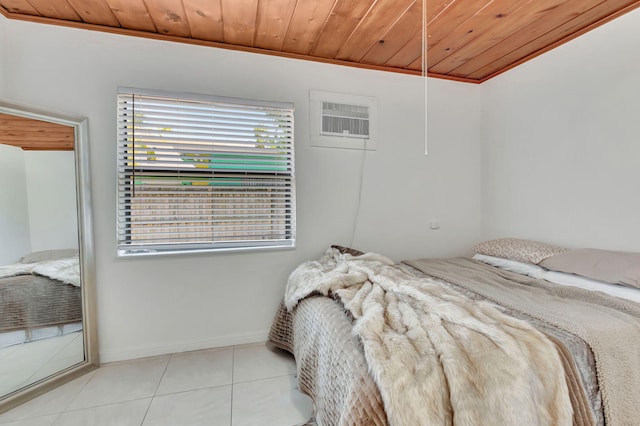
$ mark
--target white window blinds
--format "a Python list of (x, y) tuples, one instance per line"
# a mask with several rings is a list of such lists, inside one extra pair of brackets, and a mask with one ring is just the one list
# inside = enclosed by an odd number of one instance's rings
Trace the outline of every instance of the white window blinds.
[(118, 213), (117, 235), (119, 255), (280, 247), (293, 247), (295, 243), (295, 195), (293, 133), (293, 104), (286, 104), (193, 95), (176, 95), (125, 88), (119, 90), (117, 119), (118, 133)]

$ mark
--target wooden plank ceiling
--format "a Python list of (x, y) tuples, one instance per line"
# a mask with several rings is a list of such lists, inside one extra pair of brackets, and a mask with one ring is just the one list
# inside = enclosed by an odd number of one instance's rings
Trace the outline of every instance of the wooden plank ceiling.
[(636, 0), (444, 0), (427, 0), (427, 60), (428, 74), (466, 81), (481, 82), (525, 62), (640, 6), (640, 1)]
[(412, 74), (424, 74), (423, 53), (426, 47), (428, 75), (472, 82), (482, 82), (559, 45), (639, 6), (639, 0), (55, 0), (0, 0), (0, 13), (11, 18), (226, 48)]
[(22, 148), (24, 150), (55, 150), (68, 151), (74, 149), (74, 128), (69, 126), (0, 113), (0, 144), (10, 145)]

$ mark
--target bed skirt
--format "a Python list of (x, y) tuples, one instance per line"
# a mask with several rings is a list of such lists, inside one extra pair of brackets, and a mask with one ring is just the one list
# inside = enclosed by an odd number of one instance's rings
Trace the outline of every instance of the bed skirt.
[[(282, 302), (279, 307), (268, 338), (274, 345), (293, 354), (296, 359), (300, 389), (314, 400), (317, 423), (321, 425), (340, 426), (352, 425), (373, 426), (384, 426), (388, 424), (379, 390), (369, 372), (360, 344), (351, 333), (352, 323), (341, 307), (331, 299), (321, 296), (314, 296), (301, 301), (290, 314)], [(320, 320), (324, 327), (317, 327)]]

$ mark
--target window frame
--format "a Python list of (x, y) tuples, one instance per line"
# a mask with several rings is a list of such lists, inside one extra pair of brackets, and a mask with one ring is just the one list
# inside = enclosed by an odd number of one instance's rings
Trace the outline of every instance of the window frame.
[[(170, 92), (126, 87), (119, 87), (117, 94), (117, 106), (116, 217), (116, 243), (118, 257), (165, 255), (176, 254), (294, 249), (296, 245), (296, 198), (294, 144), (294, 119), (295, 109), (293, 103), (287, 102), (264, 101), (199, 94)], [(131, 218), (132, 198), (126, 192), (125, 188), (129, 188), (130, 194), (135, 184), (131, 179), (139, 168), (139, 174), (158, 172), (167, 172), (186, 177), (200, 173), (197, 169), (180, 168), (180, 165), (164, 170), (154, 165), (141, 166), (134, 163), (135, 153), (127, 157), (127, 150), (135, 149), (136, 140), (127, 133), (125, 114), (121, 111), (122, 97), (131, 97), (131, 103), (135, 104), (135, 96), (148, 97), (162, 97), (178, 103), (200, 102), (215, 105), (230, 104), (248, 111), (252, 109), (281, 110), (286, 115), (285, 140), (277, 143), (286, 142), (286, 170), (260, 170), (259, 166), (246, 165), (236, 170), (229, 170), (224, 173), (242, 184), (238, 190), (227, 189), (229, 194), (235, 194), (241, 199), (246, 197), (243, 192), (258, 176), (267, 177), (265, 187), (259, 186), (259, 192), (267, 194), (256, 196), (262, 202), (267, 203), (274, 194), (283, 194), (284, 202), (272, 211), (264, 223), (275, 220), (279, 217), (283, 222), (277, 230), (286, 237), (267, 239), (246, 239), (231, 241), (200, 241), (164, 243), (148, 243), (132, 244)], [(214, 197), (228, 193), (216, 187), (215, 182), (220, 182), (213, 176), (220, 171), (210, 170), (209, 186), (185, 192), (195, 197), (210, 198), (211, 207), (208, 215), (214, 217)], [(215, 168), (213, 157), (225, 152), (216, 147), (212, 141), (210, 149), (210, 169)], [(245, 165), (252, 153), (236, 154), (229, 154)], [(246, 218), (241, 232), (248, 233), (252, 226)], [(228, 206), (223, 206), (224, 211), (243, 208), (230, 202)], [(211, 233), (214, 234), (215, 219), (211, 219)], [(183, 151), (184, 147), (171, 147), (174, 152)], [(181, 228), (176, 225), (181, 231), (190, 227), (183, 223)], [(229, 238), (232, 231), (226, 230), (225, 235)], [(216, 129), (212, 126), (210, 134), (214, 134)], [(265, 148), (265, 146), (251, 148), (252, 150)], [(268, 232), (263, 231), (262, 237), (268, 236)], [(159, 218), (167, 218), (160, 214)], [(281, 163), (275, 165), (282, 167)]]

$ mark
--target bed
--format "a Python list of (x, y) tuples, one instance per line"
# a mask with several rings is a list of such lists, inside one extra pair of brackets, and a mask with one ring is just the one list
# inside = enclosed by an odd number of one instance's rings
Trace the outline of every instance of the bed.
[[(419, 425), (444, 424), (477, 425), (523, 424), (626, 425), (637, 424), (640, 418), (640, 296), (640, 255), (622, 253), (622, 263), (616, 255), (611, 270), (585, 271), (584, 262), (571, 265), (572, 250), (510, 238), (487, 242), (475, 252), (487, 258), (418, 259), (395, 264), (383, 256), (336, 246), (331, 247), (320, 260), (305, 262), (292, 273), (284, 297), (272, 325), (269, 338), (274, 345), (295, 355), (300, 388), (315, 401), (315, 420), (321, 425)], [(542, 278), (549, 272), (613, 286), (614, 295), (579, 284), (553, 283)], [(568, 257), (568, 269), (549, 259)], [(586, 266), (608, 264), (587, 256)], [(619, 295), (616, 287), (624, 287), (631, 296)], [(488, 257), (503, 263), (497, 266), (486, 262)]]
[(81, 290), (80, 285), (79, 262), (77, 250), (57, 250), (28, 254), (17, 263), (0, 267), (0, 348), (44, 338), (57, 336), (79, 331), (82, 327)]

